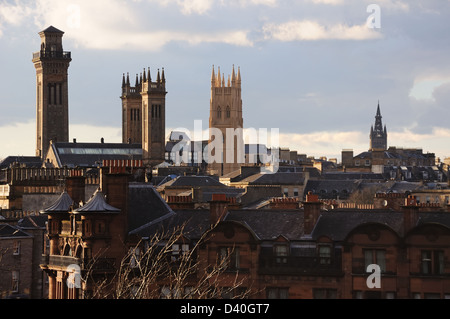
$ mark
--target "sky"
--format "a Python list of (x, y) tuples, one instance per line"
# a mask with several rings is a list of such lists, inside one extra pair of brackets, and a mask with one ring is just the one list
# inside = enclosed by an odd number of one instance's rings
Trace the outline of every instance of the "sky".
[(450, 9), (450, 0), (308, 0), (300, 1), (278, 0), (73, 0), (69, 1), (43, 0), (0, 0), (0, 158), (19, 155), (34, 156), (36, 135), (36, 79), (31, 55), (40, 48), (39, 32), (51, 25), (65, 32), (63, 39), (64, 50), (73, 52), (69, 70), (69, 139), (84, 142), (121, 142), (121, 92), (122, 74), (129, 72), (132, 79), (149, 66), (155, 79), (157, 70), (164, 68), (166, 80), (166, 132), (182, 128), (193, 130), (195, 120), (202, 120), (204, 130), (208, 127), (212, 67), (220, 68), (226, 79), (234, 66), (241, 70), (244, 127), (258, 129), (280, 129), (279, 145), (309, 156), (341, 159), (342, 149), (353, 149), (355, 154), (368, 150), (370, 128), (374, 123), (378, 102), (388, 133), (388, 145), (406, 148), (420, 148), (443, 159), (450, 156)]

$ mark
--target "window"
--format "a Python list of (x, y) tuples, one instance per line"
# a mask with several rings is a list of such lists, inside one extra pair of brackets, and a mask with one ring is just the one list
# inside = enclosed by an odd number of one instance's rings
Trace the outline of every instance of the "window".
[(236, 270), (240, 268), (240, 264), (239, 247), (221, 247), (219, 250), (219, 255), (218, 264), (221, 265), (225, 265), (226, 269), (229, 270)]
[(20, 255), (21, 242), (19, 241), (14, 241), (13, 254), (14, 255)]
[(318, 249), (319, 257), (319, 261), (321, 265), (329, 265), (331, 262), (331, 246), (329, 245), (319, 245)]
[(130, 259), (130, 266), (133, 268), (137, 268), (139, 263), (140, 257), (140, 248), (138, 247), (134, 247), (136, 248), (130, 248), (130, 253), (129, 251)]
[(436, 275), (445, 273), (444, 272), (444, 255), (443, 251), (424, 250), (421, 252), (422, 268), (422, 274), (430, 274), (428, 275), (434, 274)]
[(386, 272), (386, 262), (385, 255), (386, 251), (385, 250), (375, 249), (365, 249), (364, 252), (365, 265), (365, 269), (371, 264), (376, 264), (380, 266), (381, 272)]
[(19, 292), (19, 271), (12, 271), (12, 286), (11, 290), (16, 293)]
[(274, 251), (277, 265), (278, 264), (286, 264), (287, 262), (288, 250), (288, 246), (286, 245), (275, 245), (274, 247)]
[(217, 111), (217, 118), (221, 118), (222, 116), (222, 111), (220, 106), (218, 106)]
[(267, 288), (266, 290), (268, 299), (287, 299), (289, 298), (289, 294), (288, 293), (289, 289), (287, 288)]
[(227, 106), (226, 111), (226, 117), (229, 118), (231, 117), (231, 113), (230, 108), (231, 107)]
[(293, 193), (294, 191), (293, 195), (294, 197), (298, 197), (299, 195), (299, 189), (298, 188), (294, 188)]
[(316, 299), (336, 299), (337, 297), (337, 290), (335, 289), (322, 289), (318, 288), (320, 289), (313, 289), (313, 298)]
[(173, 244), (172, 247), (172, 255), (171, 259), (172, 261), (176, 261), (182, 256), (188, 253), (189, 251), (189, 244)]
[(289, 196), (289, 189), (288, 188), (284, 188), (283, 191), (284, 196), (287, 197)]

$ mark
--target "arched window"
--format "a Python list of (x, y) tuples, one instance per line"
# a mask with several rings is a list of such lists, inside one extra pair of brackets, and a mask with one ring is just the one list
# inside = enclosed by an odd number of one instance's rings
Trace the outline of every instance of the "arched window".
[(230, 108), (231, 107), (227, 106), (226, 111), (226, 117), (229, 118), (231, 117), (231, 113)]
[(218, 106), (217, 111), (217, 117), (220, 118), (221, 118), (222, 114), (222, 111), (220, 106)]

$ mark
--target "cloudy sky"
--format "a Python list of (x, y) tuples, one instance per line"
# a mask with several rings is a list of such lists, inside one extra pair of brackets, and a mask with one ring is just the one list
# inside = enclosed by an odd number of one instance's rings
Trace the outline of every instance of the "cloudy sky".
[(310, 156), (340, 157), (341, 149), (353, 149), (355, 153), (368, 150), (370, 127), (374, 122), (378, 100), (388, 132), (389, 146), (421, 148), (442, 158), (450, 156), (450, 14), (450, 0), (306, 0), (302, 1), (276, 0), (78, 0), (67, 1), (45, 0), (0, 0), (0, 158), (12, 155), (35, 155), (35, 70), (31, 61), (32, 53), (39, 50), (40, 42), (38, 32), (52, 25), (64, 31), (64, 49), (73, 53), (69, 72), (69, 95), (70, 137), (84, 142), (99, 141), (102, 136), (108, 142), (121, 142), (121, 75), (128, 72), (133, 76), (149, 66), (155, 78), (157, 69), (164, 67), (167, 81), (166, 118), (167, 131), (178, 128), (194, 129), (194, 120), (202, 120), (204, 128), (208, 126), (211, 72), (213, 64), (228, 76), (234, 65), (241, 68), (244, 126), (248, 128), (280, 128), (280, 145)]

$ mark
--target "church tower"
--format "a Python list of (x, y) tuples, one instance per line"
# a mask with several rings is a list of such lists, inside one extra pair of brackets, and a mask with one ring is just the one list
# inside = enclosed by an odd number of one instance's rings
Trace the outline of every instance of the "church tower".
[(122, 101), (122, 143), (134, 143), (141, 144), (142, 140), (142, 108), (141, 87), (141, 83), (139, 82), (138, 75), (136, 75), (135, 85), (132, 87), (130, 84), (130, 79), (129, 74), (124, 74), (122, 81), (122, 93), (121, 97)]
[(370, 139), (370, 151), (385, 151), (387, 148), (387, 132), (386, 127), (385, 125), (383, 129), (382, 120), (382, 118), (380, 110), (380, 106), (378, 102), (377, 112), (375, 118), (375, 126), (371, 126)]
[(166, 83), (164, 71), (164, 67), (161, 74), (158, 68), (156, 81), (152, 81), (149, 68), (147, 76), (144, 71), (143, 79), (141, 83), (142, 111), (142, 141), (143, 157), (144, 163), (148, 164), (152, 166), (159, 164), (165, 160), (165, 97), (167, 93), (165, 87)]
[(45, 157), (51, 140), (58, 142), (68, 142), (69, 136), (68, 101), (68, 70), (71, 59), (71, 53), (63, 51), (62, 39), (64, 32), (51, 26), (39, 33), (41, 40), (41, 47), (39, 52), (33, 53), (33, 61), (36, 71), (36, 82), (37, 88), (36, 107), (37, 113), (36, 115), (37, 123), (36, 156)]
[(136, 143), (142, 145), (144, 163), (151, 166), (159, 164), (165, 160), (165, 97), (167, 93), (165, 87), (166, 81), (163, 67), (162, 72), (158, 69), (156, 81), (152, 81), (150, 69), (144, 70), (140, 75), (136, 75), (135, 85), (131, 87), (130, 82), (129, 74), (123, 75), (122, 82), (122, 139), (123, 143)]
[[(241, 91), (241, 76), (239, 67), (236, 75), (233, 65), (232, 73), (225, 82), (225, 76), (220, 73), (220, 68), (219, 66), (217, 76), (213, 65), (211, 80), (211, 88), (210, 111), (209, 125), (210, 131), (209, 146), (214, 145), (213, 149), (209, 151), (216, 159), (215, 161), (209, 160), (208, 168), (210, 173), (221, 176), (240, 169), (241, 165), (244, 161), (237, 156), (241, 155), (245, 157), (243, 136), (236, 134), (227, 137), (227, 133), (236, 132), (236, 129), (243, 129), (243, 121)], [(222, 143), (212, 138), (213, 128), (220, 130), (223, 137)], [(227, 140), (233, 142), (227, 144)], [(233, 160), (226, 159), (231, 158)]]

